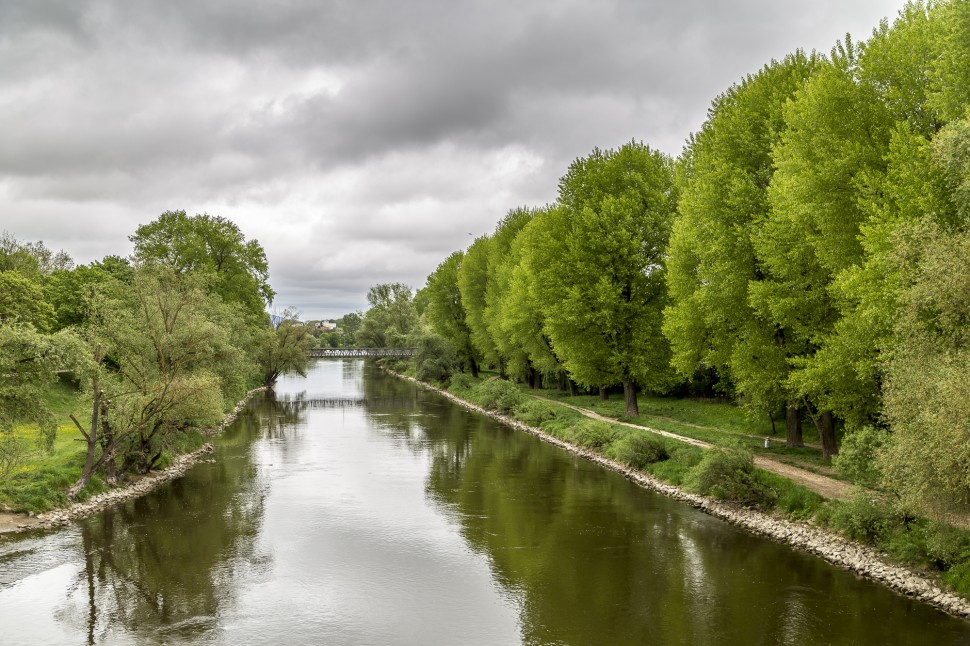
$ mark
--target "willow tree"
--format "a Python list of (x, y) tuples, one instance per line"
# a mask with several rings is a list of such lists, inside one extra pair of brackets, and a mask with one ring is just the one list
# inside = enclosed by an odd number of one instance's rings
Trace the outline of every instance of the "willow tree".
[(670, 384), (669, 346), (661, 331), (662, 311), (667, 301), (663, 262), (675, 206), (672, 160), (642, 143), (632, 142), (612, 151), (595, 149), (589, 156), (575, 160), (559, 182), (559, 207), (548, 212), (535, 239), (543, 265), (534, 287), (545, 318), (544, 327), (554, 350), (573, 379), (584, 386), (623, 384), (627, 417), (639, 415), (635, 389), (639, 386), (652, 390), (662, 390)]
[(774, 62), (717, 97), (702, 128), (692, 138), (680, 162), (678, 177), (680, 197), (667, 260), (667, 279), (672, 302), (665, 312), (664, 331), (672, 346), (674, 367), (686, 378), (713, 366), (724, 381), (730, 381), (748, 409), (771, 415), (785, 403), (789, 446), (802, 446), (799, 406), (785, 389), (789, 368), (786, 358), (799, 349), (785, 328), (759, 313), (749, 302), (749, 286), (765, 278), (751, 239), (769, 212), (768, 188), (774, 169), (771, 153), (785, 127), (783, 107), (817, 67), (817, 59), (798, 52), (779, 62)]

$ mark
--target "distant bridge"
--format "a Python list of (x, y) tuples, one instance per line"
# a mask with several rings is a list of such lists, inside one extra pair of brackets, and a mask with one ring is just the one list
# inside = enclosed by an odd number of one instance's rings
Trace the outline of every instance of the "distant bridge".
[(308, 351), (309, 358), (405, 358), (414, 356), (416, 348), (313, 348)]

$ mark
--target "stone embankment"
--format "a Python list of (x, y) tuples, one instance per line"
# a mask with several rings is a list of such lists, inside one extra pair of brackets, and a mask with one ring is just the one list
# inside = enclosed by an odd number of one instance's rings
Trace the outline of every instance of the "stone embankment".
[(466, 408), (492, 418), (516, 429), (534, 435), (547, 442), (617, 472), (644, 487), (688, 504), (708, 514), (722, 519), (757, 535), (772, 539), (818, 556), (831, 564), (848, 569), (867, 579), (884, 584), (898, 593), (920, 600), (955, 616), (970, 618), (970, 602), (938, 587), (937, 583), (928, 577), (890, 562), (879, 552), (867, 546), (856, 543), (812, 524), (792, 521), (755, 510), (737, 506), (708, 497), (689, 493), (596, 453), (568, 443), (501, 414), (481, 408), (450, 393), (405, 375), (393, 374), (435, 392)]
[[(30, 529), (49, 529), (59, 527), (93, 513), (101, 511), (115, 504), (145, 495), (160, 485), (183, 476), (191, 467), (200, 462), (215, 462), (205, 457), (215, 451), (211, 443), (206, 443), (200, 449), (180, 456), (167, 468), (144, 475), (129, 483), (93, 496), (85, 501), (75, 503), (69, 506), (34, 516), (23, 517), (24, 521), (18, 524), (12, 524), (7, 531), (15, 532)], [(265, 388), (257, 388), (248, 392), (225, 417), (218, 427), (204, 430), (204, 434), (211, 436), (220, 433), (232, 423), (254, 395), (265, 390)]]

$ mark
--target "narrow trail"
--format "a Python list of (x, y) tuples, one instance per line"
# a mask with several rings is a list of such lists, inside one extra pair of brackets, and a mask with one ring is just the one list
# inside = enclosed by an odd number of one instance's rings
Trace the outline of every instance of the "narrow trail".
[[(754, 456), (754, 463), (757, 467), (785, 477), (827, 498), (834, 499), (846, 499), (851, 496), (852, 486), (848, 483), (787, 464), (773, 458), (762, 456)], [(556, 400), (536, 395), (530, 395), (534, 398), (561, 405), (574, 410), (592, 419), (636, 429), (640, 429), (706, 449), (714, 447), (710, 443), (670, 432), (646, 426), (621, 421), (601, 415), (591, 410)]]

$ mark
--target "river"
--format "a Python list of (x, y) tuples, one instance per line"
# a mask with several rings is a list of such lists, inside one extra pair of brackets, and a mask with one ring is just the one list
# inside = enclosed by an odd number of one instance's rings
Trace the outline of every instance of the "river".
[(640, 488), (616, 474), (463, 409), (360, 361), (313, 362), (308, 377), (281, 378), (275, 398), (258, 398), (216, 442), (215, 459), (153, 493), (61, 530), (0, 538), (0, 644), (346, 644), (350, 645), (599, 644), (826, 644), (970, 644), (970, 625), (787, 547), (752, 536), (689, 507)]

